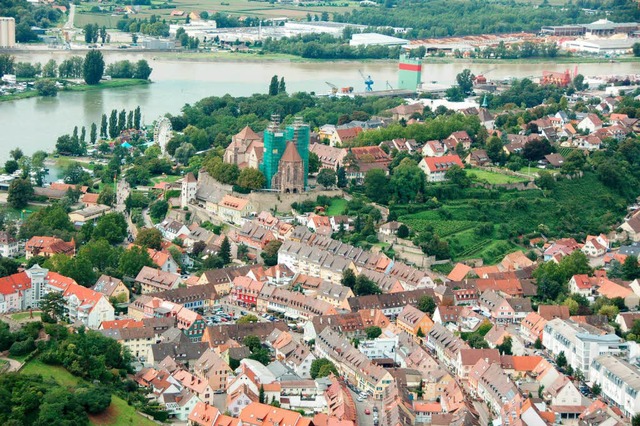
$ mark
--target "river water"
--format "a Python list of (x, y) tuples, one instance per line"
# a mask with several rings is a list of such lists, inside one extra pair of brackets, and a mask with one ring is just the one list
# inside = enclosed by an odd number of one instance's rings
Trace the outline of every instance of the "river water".
[[(37, 150), (52, 150), (59, 135), (70, 133), (75, 125), (89, 127), (92, 122), (99, 124), (101, 115), (115, 109), (131, 110), (140, 105), (144, 122), (149, 125), (158, 117), (168, 112), (175, 114), (187, 103), (192, 103), (207, 96), (228, 94), (242, 96), (266, 92), (271, 78), (274, 74), (285, 78), (288, 92), (303, 91), (328, 93), (327, 81), (339, 87), (353, 86), (357, 92), (364, 89), (359, 69), (375, 81), (374, 90), (385, 90), (387, 80), (393, 87), (397, 80), (397, 64), (390, 62), (319, 62), (301, 63), (279, 62), (221, 62), (172, 59), (152, 53), (104, 52), (106, 63), (126, 59), (133, 61), (147, 59), (153, 69), (151, 85), (86, 92), (60, 92), (56, 98), (35, 98), (0, 103), (0, 162), (5, 162), (12, 147), (20, 147), (28, 155)], [(574, 65), (529, 63), (525, 64), (467, 64), (458, 62), (449, 64), (424, 64), (422, 81), (454, 84), (456, 74), (467, 67), (477, 74), (492, 69), (488, 76), (491, 79), (533, 77), (541, 75), (543, 70), (561, 71)], [(637, 63), (578, 64), (578, 71), (587, 76), (602, 74), (628, 74), (636, 72)], [(15, 54), (16, 60), (46, 63), (51, 57), (59, 63), (74, 52), (56, 51)]]

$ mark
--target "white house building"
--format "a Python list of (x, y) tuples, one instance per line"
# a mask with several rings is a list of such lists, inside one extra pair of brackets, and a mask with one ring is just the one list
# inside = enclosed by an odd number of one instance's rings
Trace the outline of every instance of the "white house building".
[(589, 377), (592, 384), (598, 383), (602, 390), (601, 395), (605, 400), (621, 409), (625, 415), (631, 417), (640, 412), (640, 369), (637, 367), (617, 357), (609, 355), (605, 355), (595, 358), (591, 364)]

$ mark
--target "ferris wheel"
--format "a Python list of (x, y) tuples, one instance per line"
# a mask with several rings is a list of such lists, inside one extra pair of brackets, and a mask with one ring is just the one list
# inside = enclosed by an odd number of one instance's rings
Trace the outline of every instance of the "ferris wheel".
[(165, 117), (160, 117), (156, 122), (154, 129), (154, 142), (160, 146), (163, 155), (167, 156), (166, 146), (171, 139), (172, 135), (172, 128), (171, 123), (169, 119)]

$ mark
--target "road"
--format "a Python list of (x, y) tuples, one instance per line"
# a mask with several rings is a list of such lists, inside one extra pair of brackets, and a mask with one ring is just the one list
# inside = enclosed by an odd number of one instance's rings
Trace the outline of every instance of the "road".
[(68, 19), (63, 28), (66, 30), (73, 30), (74, 28), (74, 22), (75, 10), (76, 6), (72, 3), (70, 5), (69, 15)]
[(15, 372), (19, 370), (22, 366), (22, 363), (16, 360), (10, 358), (4, 357), (0, 357), (0, 359), (9, 363), (9, 368), (5, 371), (8, 372)]
[[(359, 402), (357, 399), (358, 394), (349, 389), (356, 407), (357, 414), (358, 426), (374, 426), (373, 417), (374, 419), (373, 408), (374, 404), (378, 405), (379, 414), (381, 414), (381, 401), (373, 401), (371, 397), (366, 400)], [(370, 415), (365, 414), (365, 409), (369, 409), (371, 413)]]
[(124, 214), (127, 224), (128, 232), (134, 240), (137, 237), (138, 229), (132, 221), (130, 215), (126, 213), (126, 209), (125, 202), (128, 197), (130, 193), (130, 187), (127, 182), (123, 178), (117, 182), (116, 193), (116, 203), (115, 210)]

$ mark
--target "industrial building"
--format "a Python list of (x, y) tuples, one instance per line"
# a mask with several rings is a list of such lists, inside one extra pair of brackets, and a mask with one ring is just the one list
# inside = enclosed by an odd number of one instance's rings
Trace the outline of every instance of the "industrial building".
[(421, 82), (422, 67), (421, 60), (416, 58), (411, 58), (405, 55), (401, 55), (400, 57), (398, 73), (398, 89), (416, 91)]
[(404, 39), (385, 35), (376, 33), (354, 33), (349, 43), (351, 47), (352, 46), (368, 46), (372, 45), (393, 46), (397, 46), (404, 45), (409, 42)]
[(545, 35), (562, 36), (577, 36), (608, 37), (617, 34), (631, 34), (636, 31), (640, 30), (640, 23), (633, 22), (625, 23), (616, 23), (605, 19), (601, 19), (590, 24), (577, 24), (557, 26), (542, 26), (541, 33)]
[(12, 17), (0, 17), (0, 48), (14, 48), (16, 44), (15, 35), (15, 19)]
[(638, 42), (638, 39), (630, 38), (626, 39), (584, 39), (570, 40), (562, 43), (562, 46), (565, 50), (577, 52), (582, 52), (600, 55), (623, 55), (631, 52), (633, 44)]

